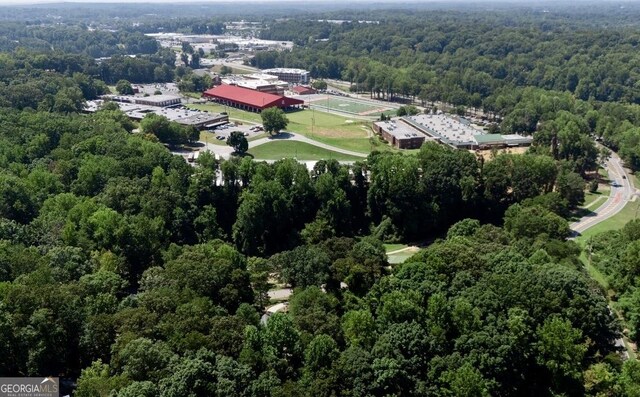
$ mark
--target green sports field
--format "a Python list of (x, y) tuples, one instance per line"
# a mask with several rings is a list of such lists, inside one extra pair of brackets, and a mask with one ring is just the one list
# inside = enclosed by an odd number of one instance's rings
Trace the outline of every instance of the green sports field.
[(326, 98), (313, 101), (311, 105), (317, 108), (324, 108), (329, 110), (363, 116), (379, 117), (381, 113), (390, 114), (395, 112), (395, 108), (382, 104), (375, 104), (351, 98), (343, 97), (326, 96)]

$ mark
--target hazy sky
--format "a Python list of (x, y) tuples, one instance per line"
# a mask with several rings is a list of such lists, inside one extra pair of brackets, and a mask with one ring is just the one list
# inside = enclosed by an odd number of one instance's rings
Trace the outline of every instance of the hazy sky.
[[(175, 3), (177, 2), (196, 3), (231, 2), (235, 0), (0, 0), (0, 5), (4, 5), (9, 4), (14, 5), (23, 4), (38, 4), (72, 2), (75, 3)], [(375, 0), (376, 3), (392, 3), (396, 2), (401, 3), (424, 2), (483, 2), (484, 0)], [(296, 2), (300, 3), (300, 0), (241, 0), (239, 1), (262, 2)], [(521, 1), (530, 2), (540, 2), (535, 0), (485, 0), (495, 2), (517, 2)], [(312, 0), (315, 2), (338, 2), (338, 0)], [(369, 1), (371, 0), (350, 0), (353, 1)], [(542, 0), (548, 2), (549, 0)]]
[[(233, 0), (0, 0), (0, 5), (4, 5), (9, 4), (14, 5), (35, 4), (58, 3), (67, 3), (71, 2), (76, 3), (174, 3), (178, 2), (193, 3), (201, 3), (224, 2), (230, 2)], [(265, 2), (279, 1), (277, 2), (296, 1), (294, 0), (252, 0), (250, 1)], [(399, 0), (383, 0), (383, 2), (393, 2)], [(322, 1), (335, 1), (333, 0), (319, 0)]]
[[(76, 3), (175, 3), (179, 2), (188, 3), (202, 3), (225, 2), (231, 2), (234, 0), (0, 0), (0, 5), (4, 5), (9, 4), (13, 5), (57, 3), (67, 3), (71, 2)], [(242, 0), (240, 1), (263, 2), (286, 2), (299, 1), (297, 0)], [(385, 3), (402, 2), (414, 2), (417, 0), (379, 0), (379, 2)], [(320, 1), (325, 2), (336, 2), (336, 0), (312, 0), (316, 2)], [(355, 0), (358, 1), (366, 1), (364, 0)]]
[[(203, 3), (224, 2), (228, 3), (235, 0), (0, 0), (0, 5), (6, 5), (8, 4), (15, 5), (57, 3), (67, 2), (80, 3), (174, 3), (178, 2), (187, 3)], [(374, 3), (395, 3), (433, 2), (468, 3), (475, 2), (480, 3), (484, 2), (501, 3), (523, 3), (533, 5), (536, 3), (556, 3), (552, 0), (375, 0)], [(239, 1), (262, 2), (296, 2), (300, 5), (300, 0), (239, 0)], [(589, 1), (593, 3), (595, 0), (572, 0), (571, 3), (576, 3)], [(637, 0), (612, 0), (618, 3), (633, 2)], [(312, 0), (315, 2), (338, 2), (338, 0)], [(351, 0), (351, 2), (363, 2), (372, 0)], [(605, 0), (604, 3), (611, 3), (611, 0)]]

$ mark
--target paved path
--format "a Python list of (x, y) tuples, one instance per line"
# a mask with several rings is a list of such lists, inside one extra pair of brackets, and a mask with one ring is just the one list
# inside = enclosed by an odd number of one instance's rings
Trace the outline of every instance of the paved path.
[[(249, 142), (249, 150), (257, 146), (271, 142), (284, 141), (288, 140), (301, 142), (316, 146), (324, 149), (355, 157), (366, 158), (369, 154), (347, 150), (313, 140), (302, 135), (291, 132), (284, 132), (274, 136), (262, 138), (255, 140)], [(200, 141), (204, 149), (208, 150), (223, 158), (228, 159), (233, 151), (232, 147), (225, 145), (220, 145), (210, 144)]]
[(287, 300), (290, 296), (292, 293), (292, 289), (290, 288), (282, 288), (280, 289), (272, 290), (268, 291), (268, 295), (270, 299), (275, 300)]
[(385, 253), (388, 255), (392, 255), (402, 253), (406, 251), (418, 252), (419, 248), (418, 246), (408, 246), (404, 248), (403, 248), (388, 252)]
[(622, 166), (622, 162), (619, 156), (613, 152), (606, 164), (606, 168), (612, 181), (610, 195), (606, 201), (590, 214), (582, 218), (578, 221), (570, 225), (574, 236), (576, 236), (593, 226), (610, 218), (620, 212), (636, 193), (633, 184)]
[[(591, 227), (612, 217), (620, 212), (628, 202), (633, 200), (637, 193), (632, 181), (628, 176), (622, 165), (622, 161), (617, 154), (612, 152), (610, 157), (606, 164), (607, 171), (611, 180), (611, 189), (610, 194), (606, 201), (590, 214), (582, 218), (570, 226), (573, 232), (574, 237), (585, 231)], [(615, 340), (615, 346), (622, 351), (623, 360), (629, 359), (629, 355), (624, 338), (624, 336)], [(613, 315), (613, 311), (609, 305), (609, 310)]]

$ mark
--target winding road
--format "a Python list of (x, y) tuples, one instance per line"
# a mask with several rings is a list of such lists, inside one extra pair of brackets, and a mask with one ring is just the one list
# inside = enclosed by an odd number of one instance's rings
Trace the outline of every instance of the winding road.
[(628, 176), (622, 165), (622, 161), (618, 155), (612, 152), (605, 166), (611, 180), (611, 189), (609, 197), (605, 202), (592, 212), (570, 225), (574, 237), (579, 235), (591, 227), (610, 218), (620, 212), (631, 199), (636, 195), (636, 191), (631, 180)]
[[(622, 161), (618, 155), (612, 152), (605, 166), (611, 181), (611, 189), (610, 194), (606, 201), (594, 211), (570, 225), (573, 235), (572, 239), (595, 225), (608, 219), (619, 213), (632, 198), (638, 194), (631, 180), (628, 176), (622, 165)], [(629, 353), (623, 336), (615, 340), (615, 345), (621, 350), (624, 360), (629, 359)], [(613, 313), (611, 306), (609, 306), (609, 310)]]

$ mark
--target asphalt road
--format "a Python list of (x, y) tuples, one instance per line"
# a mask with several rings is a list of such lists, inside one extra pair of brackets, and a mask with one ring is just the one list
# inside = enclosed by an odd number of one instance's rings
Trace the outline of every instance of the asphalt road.
[[(619, 156), (612, 152), (610, 157), (606, 164), (606, 168), (608, 172), (611, 183), (611, 190), (607, 201), (590, 214), (582, 218), (578, 221), (570, 225), (574, 237), (585, 231), (591, 227), (619, 213), (630, 200), (637, 194), (634, 186), (631, 180), (622, 166), (622, 162)], [(616, 347), (621, 350), (624, 360), (628, 359), (629, 355), (623, 338), (619, 338), (615, 340)], [(613, 313), (610, 306), (609, 310)]]
[(582, 218), (578, 221), (570, 225), (575, 237), (591, 227), (619, 213), (632, 198), (636, 193), (635, 187), (622, 166), (622, 162), (618, 154), (612, 153), (606, 164), (606, 168), (609, 174), (611, 181), (611, 189), (609, 197), (604, 203), (590, 214)]

